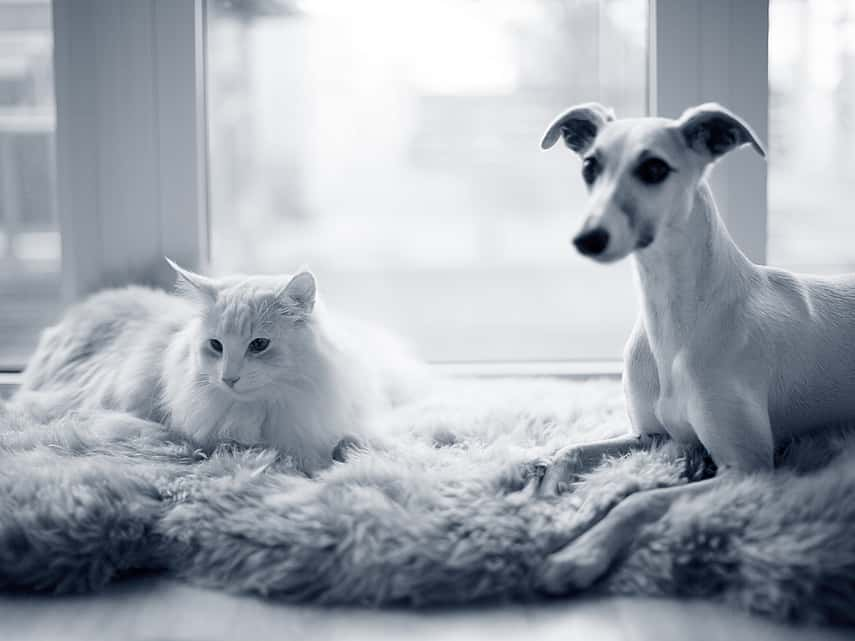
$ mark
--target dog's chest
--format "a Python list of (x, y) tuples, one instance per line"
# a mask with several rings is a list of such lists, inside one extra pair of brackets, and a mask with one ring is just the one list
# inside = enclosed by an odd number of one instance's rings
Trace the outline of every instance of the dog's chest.
[(699, 440), (689, 420), (688, 403), (689, 394), (682, 388), (685, 384), (685, 378), (680, 376), (676, 368), (670, 368), (668, 374), (663, 376), (660, 369), (660, 394), (654, 410), (656, 417), (665, 428), (673, 440), (684, 443), (695, 443)]

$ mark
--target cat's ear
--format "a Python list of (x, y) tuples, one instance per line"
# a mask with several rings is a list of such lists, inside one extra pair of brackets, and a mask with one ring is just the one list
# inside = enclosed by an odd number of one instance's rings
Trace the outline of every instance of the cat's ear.
[(217, 289), (213, 280), (185, 269), (181, 267), (169, 258), (164, 258), (177, 275), (176, 288), (179, 294), (188, 296), (204, 304), (209, 305), (215, 303), (217, 296)]
[(317, 288), (315, 276), (310, 271), (301, 271), (291, 279), (282, 292), (283, 304), (287, 310), (292, 311), (296, 310), (305, 314), (311, 313), (314, 308)]

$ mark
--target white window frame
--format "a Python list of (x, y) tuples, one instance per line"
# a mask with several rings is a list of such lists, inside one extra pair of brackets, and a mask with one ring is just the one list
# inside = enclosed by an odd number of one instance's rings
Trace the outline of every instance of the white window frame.
[[(649, 93), (649, 114), (676, 118), (686, 107), (707, 102), (719, 102), (744, 118), (764, 142), (768, 143), (768, 108), (769, 104), (768, 77), (768, 0), (650, 0)], [(765, 161), (748, 148), (729, 155), (712, 172), (712, 187), (715, 198), (729, 231), (739, 246), (755, 263), (766, 263), (767, 235), (767, 171)]]
[(205, 269), (208, 258), (207, 173), (204, 44), (204, 0), (55, 0), (53, 5), (58, 210), (62, 243), (63, 293), (69, 303), (101, 287), (139, 279), (164, 283), (170, 276), (163, 255), (195, 269)]
[[(204, 270), (208, 263), (207, 156), (205, 90), (205, 0), (54, 0), (54, 15), (59, 220), (62, 234), (64, 294), (69, 303), (100, 287), (143, 276), (164, 283), (170, 278), (161, 258), (166, 254), (193, 269)], [(764, 141), (768, 136), (768, 0), (650, 0), (649, 113), (675, 117), (686, 107), (708, 101), (719, 101), (747, 119)], [(730, 156), (713, 173), (713, 189), (730, 231), (743, 250), (756, 262), (766, 262), (766, 164), (746, 150)], [(453, 374), (619, 375), (620, 362), (501, 364), (444, 366)]]

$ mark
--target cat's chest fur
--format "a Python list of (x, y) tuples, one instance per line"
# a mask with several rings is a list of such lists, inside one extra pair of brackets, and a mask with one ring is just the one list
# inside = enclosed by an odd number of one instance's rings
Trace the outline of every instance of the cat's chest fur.
[(261, 398), (241, 400), (217, 385), (208, 384), (194, 366), (192, 356), (188, 358), (189, 345), (182, 345), (180, 337), (168, 352), (164, 367), (170, 373), (162, 378), (162, 403), (168, 427), (208, 447), (224, 442), (232, 441), (247, 445), (273, 446), (294, 457), (301, 468), (309, 472), (329, 464), (334, 446), (347, 433), (359, 430), (361, 414), (354, 406), (343, 403), (341, 383), (331, 372), (315, 371), (311, 384), (306, 390), (283, 383), (280, 390), (270, 390)]
[(301, 468), (310, 471), (329, 464), (335, 443), (348, 432), (340, 418), (315, 408), (301, 407), (301, 400), (292, 395), (285, 399), (236, 401), (215, 390), (195, 394), (191, 399), (180, 395), (166, 400), (169, 410), (167, 422), (170, 428), (189, 436), (195, 441), (212, 447), (219, 443), (232, 441), (246, 445), (274, 446), (295, 458)]
[(178, 386), (173, 389), (167, 386), (165, 398), (169, 426), (201, 443), (211, 444), (216, 442), (233, 440), (245, 444), (260, 444), (268, 418), (266, 403), (260, 402), (237, 402), (214, 390), (196, 389)]

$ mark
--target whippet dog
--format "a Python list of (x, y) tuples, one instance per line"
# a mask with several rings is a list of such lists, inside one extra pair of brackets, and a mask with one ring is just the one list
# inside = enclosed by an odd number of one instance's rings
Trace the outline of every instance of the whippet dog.
[(719, 468), (715, 478), (676, 487), (639, 492), (626, 498), (582, 536), (548, 558), (542, 570), (541, 587), (554, 594), (585, 587), (601, 577), (643, 524), (660, 518), (677, 497), (706, 491), (731, 475), (772, 470), (775, 447), (808, 431), (855, 419), (855, 276), (811, 277), (753, 264), (734, 243), (720, 218), (707, 181), (708, 169), (725, 154), (746, 144), (766, 156), (757, 136), (742, 119), (713, 103), (691, 108), (676, 120), (661, 118), (616, 119), (610, 109), (590, 102), (565, 111), (550, 124), (541, 143), (546, 150), (561, 139), (582, 158), (582, 176), (589, 189), (587, 216), (573, 243), (581, 254), (606, 264), (634, 254), (642, 311), (625, 348), (623, 382), (632, 433), (626, 437), (565, 448), (547, 468), (541, 482), (542, 493), (556, 492), (575, 473), (600, 462), (605, 455), (618, 455), (661, 436), (704, 447)]

